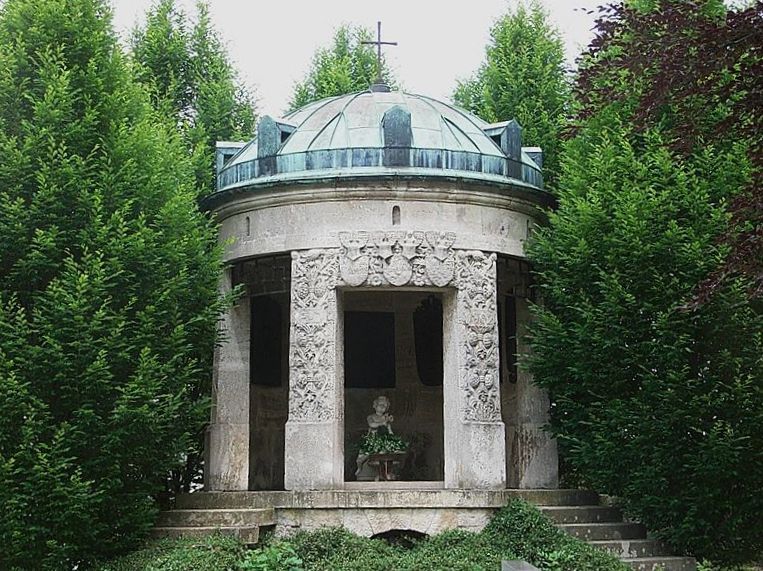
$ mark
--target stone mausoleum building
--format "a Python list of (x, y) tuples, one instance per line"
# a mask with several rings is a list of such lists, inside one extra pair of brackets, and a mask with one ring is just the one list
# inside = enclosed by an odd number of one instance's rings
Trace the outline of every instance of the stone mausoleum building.
[(218, 144), (218, 187), (204, 204), (218, 218), (228, 266), (221, 289), (238, 291), (237, 301), (223, 320), (224, 340), (216, 352), (212, 418), (207, 437), (204, 490), (178, 496), (174, 510), (161, 513), (155, 533), (161, 536), (191, 536), (220, 531), (256, 544), (261, 527), (274, 527), (277, 534), (338, 525), (365, 536), (431, 535), (447, 529), (481, 530), (496, 510), (517, 496), (535, 503), (565, 531), (619, 556), (635, 570), (695, 571), (694, 559), (665, 556), (665, 547), (592, 492), (558, 489), (557, 446), (544, 430), (550, 401), (517, 364), (529, 318), (530, 279), (523, 247), (552, 199), (543, 189), (541, 149), (522, 147), (521, 128), (515, 121), (490, 125), (455, 107), (424, 96), (392, 91), (378, 83), (366, 91), (315, 102), (282, 118), (262, 117), (253, 142)]
[[(558, 487), (556, 445), (541, 427), (547, 422), (548, 398), (516, 364), (529, 316), (530, 278), (524, 250), (526, 240), (551, 200), (543, 189), (541, 149), (522, 147), (521, 127), (513, 121), (490, 125), (462, 110), (429, 97), (394, 91), (378, 83), (367, 91), (321, 100), (280, 118), (262, 117), (253, 142), (218, 144), (218, 187), (205, 206), (217, 216), (228, 268), (222, 289), (239, 288), (241, 295), (224, 320), (225, 340), (216, 354), (212, 421), (208, 432), (205, 491), (218, 498), (246, 490), (247, 505), (275, 507), (276, 525), (286, 529), (339, 523), (367, 536), (402, 527), (427, 534), (447, 527), (480, 528), (493, 508), (504, 502), (506, 489), (546, 489)], [(409, 448), (391, 460), (358, 452), (377, 403)], [(376, 509), (371, 520), (361, 510)]]

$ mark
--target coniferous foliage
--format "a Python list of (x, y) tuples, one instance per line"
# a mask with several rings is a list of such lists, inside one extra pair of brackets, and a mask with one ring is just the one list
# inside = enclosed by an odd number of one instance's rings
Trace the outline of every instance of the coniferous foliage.
[(565, 70), (563, 41), (558, 31), (548, 22), (548, 15), (536, 1), (527, 6), (521, 3), (497, 20), (490, 31), (491, 40), (486, 49), (485, 61), (470, 79), (459, 82), (452, 98), (456, 103), (491, 123), (516, 119), (523, 128), (523, 145), (538, 146), (544, 150), (544, 173), (547, 184), (554, 187), (559, 167), (560, 140), (570, 97), (570, 86)]
[(219, 35), (212, 25), (207, 4), (201, 1), (197, 5), (197, 16), (194, 22), (176, 5), (175, 0), (159, 0), (148, 13), (145, 25), (136, 29), (131, 38), (132, 55), (137, 64), (136, 75), (139, 81), (150, 89), (154, 105), (178, 123), (193, 159), (199, 191), (202, 196), (214, 191), (214, 168), (215, 146), (217, 141), (248, 140), (252, 138), (256, 116), (254, 98), (238, 78)]
[(331, 46), (319, 48), (314, 54), (311, 65), (306, 77), (296, 85), (289, 106), (289, 110), (294, 110), (311, 102), (330, 97), (366, 90), (380, 76), (393, 89), (397, 82), (382, 57), (382, 69), (378, 70), (377, 55), (372, 46), (362, 44), (363, 41), (373, 40), (373, 34), (367, 28), (345, 25), (336, 29)]
[(0, 460), (0, 569), (68, 569), (127, 548), (144, 536), (156, 512), (153, 497), (164, 489), (168, 471), (181, 465), (207, 417), (205, 391), (221, 305), (216, 286), (221, 266), (213, 228), (196, 208), (193, 166), (174, 126), (152, 109), (147, 93), (134, 81), (111, 27), (110, 12), (104, 0), (7, 0), (0, 10), (0, 236)]
[(709, 143), (726, 148), (740, 140), (746, 140), (754, 167), (752, 178), (745, 191), (734, 198), (730, 209), (734, 219), (722, 238), (732, 248), (724, 263), (701, 283), (692, 302), (693, 306), (705, 301), (730, 278), (741, 274), (749, 279), (749, 293), (753, 298), (763, 296), (763, 107), (763, 2), (745, 2), (739, 9), (727, 10), (722, 0), (674, 1), (642, 0), (602, 7), (596, 37), (584, 57), (576, 87), (576, 99), (580, 102), (579, 117), (585, 120), (615, 100), (632, 107), (632, 120), (639, 130), (658, 124), (670, 133), (670, 147), (681, 155), (689, 154)]
[[(738, 235), (734, 203), (753, 194), (759, 174), (759, 131), (747, 128), (759, 120), (759, 112), (748, 100), (757, 87), (747, 74), (760, 63), (760, 4), (751, 11), (728, 12), (719, 1), (699, 2), (634, 2), (614, 8), (600, 23), (601, 34), (583, 62), (578, 88), (578, 117), (572, 138), (566, 143), (557, 211), (550, 215), (550, 225), (537, 234), (529, 251), (539, 278), (543, 301), (531, 330), (531, 371), (552, 396), (552, 429), (577, 482), (620, 497), (627, 510), (675, 547), (690, 554), (716, 560), (743, 561), (759, 553), (763, 531), (759, 516), (763, 507), (763, 321), (753, 273), (724, 270), (732, 256), (728, 237)], [(725, 38), (732, 59), (716, 68), (702, 44), (716, 36)], [(696, 303), (698, 287), (720, 270), (726, 276), (701, 303)], [(681, 52), (682, 62), (664, 57)]]

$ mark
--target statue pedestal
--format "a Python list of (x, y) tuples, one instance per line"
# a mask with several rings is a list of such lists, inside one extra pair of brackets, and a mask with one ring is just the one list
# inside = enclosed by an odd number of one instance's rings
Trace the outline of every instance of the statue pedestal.
[(376, 469), (378, 474), (374, 481), (393, 481), (398, 479), (400, 470), (407, 456), (406, 452), (400, 453), (374, 454), (368, 457), (367, 464)]

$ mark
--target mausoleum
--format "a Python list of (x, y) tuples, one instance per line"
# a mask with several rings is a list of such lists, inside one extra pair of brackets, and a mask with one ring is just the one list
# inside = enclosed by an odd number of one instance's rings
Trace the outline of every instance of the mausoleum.
[[(530, 277), (524, 243), (552, 200), (543, 187), (541, 149), (523, 147), (521, 127), (514, 121), (490, 124), (445, 102), (376, 85), (363, 92), (321, 100), (280, 118), (261, 117), (253, 142), (217, 144), (218, 185), (204, 205), (217, 216), (228, 269), (221, 289), (240, 293), (223, 321), (224, 341), (216, 352), (212, 418), (207, 440), (205, 492), (248, 492), (253, 505), (273, 505), (278, 526), (296, 528), (334, 522), (368, 535), (405, 524), (424, 533), (448, 527), (480, 528), (488, 509), (510, 489), (552, 489), (557, 487), (556, 445), (542, 428), (547, 421), (548, 398), (516, 363), (529, 317)], [(391, 523), (368, 526), (353, 519), (364, 506), (388, 511)], [(394, 509), (409, 514), (407, 523), (394, 520)], [(410, 523), (418, 517), (428, 524)]]

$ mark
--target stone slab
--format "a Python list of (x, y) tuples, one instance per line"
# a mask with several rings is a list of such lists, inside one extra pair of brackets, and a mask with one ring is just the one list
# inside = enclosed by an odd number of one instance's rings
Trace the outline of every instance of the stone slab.
[(598, 495), (594, 492), (567, 489), (553, 490), (510, 490), (446, 490), (442, 489), (422, 490), (398, 489), (389, 484), (387, 490), (370, 490), (364, 491), (339, 489), (320, 491), (198, 492), (178, 495), (177, 504), (178, 509), (249, 508), (272, 507), (277, 508), (345, 508), (396, 507), (414, 508), (419, 507), (473, 507), (497, 509), (516, 498), (541, 506), (566, 506), (573, 505), (584, 506), (598, 503)]

